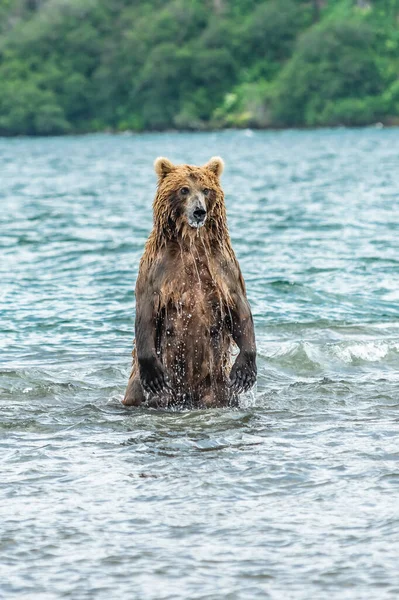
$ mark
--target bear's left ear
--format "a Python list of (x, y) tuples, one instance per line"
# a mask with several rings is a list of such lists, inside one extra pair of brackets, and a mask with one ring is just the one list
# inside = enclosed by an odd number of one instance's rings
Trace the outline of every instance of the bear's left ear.
[(163, 157), (159, 157), (155, 160), (154, 165), (154, 167), (155, 171), (159, 178), (160, 179), (162, 179), (167, 175), (174, 169), (174, 165), (173, 164), (169, 159)]
[(213, 173), (218, 177), (220, 177), (223, 172), (224, 166), (224, 162), (222, 158), (218, 157), (212, 157), (204, 166), (205, 168), (209, 170)]

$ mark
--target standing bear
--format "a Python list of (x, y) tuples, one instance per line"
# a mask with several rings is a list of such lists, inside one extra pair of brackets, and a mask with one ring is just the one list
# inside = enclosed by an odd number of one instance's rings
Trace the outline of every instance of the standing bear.
[[(256, 382), (256, 350), (253, 321), (242, 274), (231, 244), (227, 223), (224, 196), (219, 180), (224, 164), (221, 158), (213, 157), (205, 166), (175, 165), (165, 158), (157, 158), (154, 165), (159, 182), (153, 206), (154, 226), (146, 244), (140, 264), (136, 288), (135, 347), (133, 353), (133, 366), (123, 403), (129, 405), (196, 407), (217, 407), (236, 403), (239, 394), (250, 389)], [(232, 348), (235, 343), (239, 352), (232, 366)]]

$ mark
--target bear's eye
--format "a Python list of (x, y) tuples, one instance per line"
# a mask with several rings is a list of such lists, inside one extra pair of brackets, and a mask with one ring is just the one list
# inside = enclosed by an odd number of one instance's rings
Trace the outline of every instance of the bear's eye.
[(210, 190), (208, 188), (204, 188), (206, 189), (203, 189), (203, 194), (206, 196), (208, 196), (210, 192)]
[(189, 188), (187, 187), (182, 187), (180, 191), (181, 191), (181, 194), (186, 195), (189, 193)]

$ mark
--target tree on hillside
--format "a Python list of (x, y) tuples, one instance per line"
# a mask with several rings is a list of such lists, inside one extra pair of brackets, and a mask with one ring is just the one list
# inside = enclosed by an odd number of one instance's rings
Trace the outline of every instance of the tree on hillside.
[(358, 99), (376, 96), (383, 91), (383, 81), (373, 50), (375, 36), (373, 31), (366, 23), (344, 21), (323, 24), (315, 27), (299, 39), (294, 55), (282, 71), (278, 81), (274, 113), (278, 122), (294, 126), (310, 125), (312, 126), (320, 124), (325, 120), (329, 123), (329, 114), (336, 109), (336, 102), (345, 99)]
[(0, 0), (0, 134), (11, 135), (25, 133), (34, 135), (105, 130), (187, 128), (193, 129), (227, 125), (269, 127), (371, 123), (377, 119), (392, 122), (399, 113), (399, 33), (398, 26), (399, 0), (199, 0), (4, 0)]
[(319, 21), (320, 17), (321, 10), (325, 5), (327, 2), (327, 0), (312, 0), (313, 10), (313, 18), (314, 22), (315, 22)]

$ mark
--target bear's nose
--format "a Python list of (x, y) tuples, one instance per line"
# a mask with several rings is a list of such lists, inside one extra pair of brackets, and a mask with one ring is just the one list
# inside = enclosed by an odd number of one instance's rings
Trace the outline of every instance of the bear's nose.
[(204, 221), (206, 215), (206, 211), (205, 209), (201, 207), (197, 207), (193, 212), (193, 216), (195, 220), (199, 223)]

